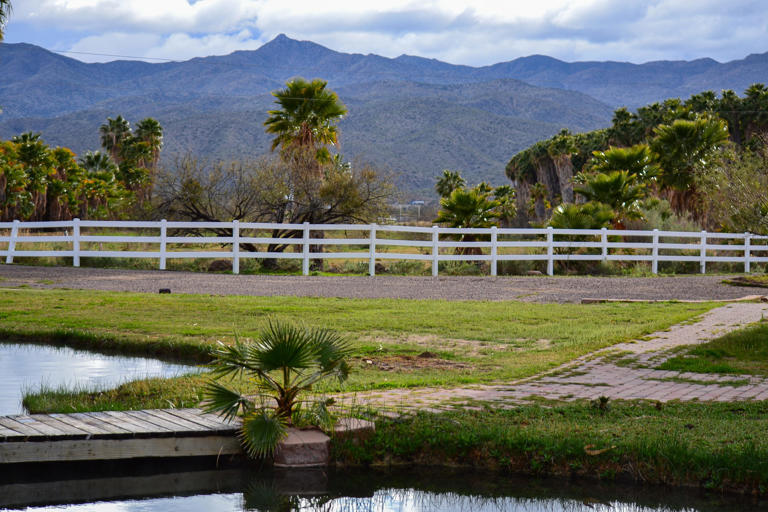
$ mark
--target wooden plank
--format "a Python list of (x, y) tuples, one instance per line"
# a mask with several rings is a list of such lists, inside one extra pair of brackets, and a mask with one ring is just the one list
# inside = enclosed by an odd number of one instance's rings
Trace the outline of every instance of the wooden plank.
[(131, 434), (131, 431), (127, 429), (118, 427), (97, 418), (90, 416), (85, 413), (75, 413), (70, 415), (72, 417), (81, 421), (86, 424), (105, 431), (111, 434)]
[(181, 437), (149, 438), (69, 440), (29, 442), (10, 442), (0, 443), (0, 461), (9, 463), (72, 461), (95, 460), (116, 460), (138, 458), (169, 458), (195, 456), (208, 456), (231, 455), (242, 453), (239, 441), (233, 436), (206, 436), (202, 437)]
[(217, 416), (209, 414), (205, 414), (198, 410), (182, 409), (176, 409), (172, 410), (166, 410), (167, 413), (175, 415), (193, 422), (202, 424), (213, 430), (236, 430), (239, 426), (235, 423), (228, 423)]
[(87, 423), (75, 417), (71, 414), (50, 414), (56, 419), (86, 432), (91, 436), (96, 435), (101, 436), (109, 434), (110, 432)]
[(144, 410), (145, 413), (169, 422), (178, 425), (179, 431), (205, 432), (206, 431), (211, 431), (212, 429), (206, 426), (186, 420), (177, 416), (167, 413), (162, 410)]
[(116, 420), (125, 424), (126, 428), (131, 428), (136, 433), (144, 433), (163, 434), (168, 435), (173, 434), (174, 430), (161, 427), (161, 426), (148, 422), (137, 417), (126, 414), (126, 412), (114, 411), (104, 411), (103, 414), (110, 416)]
[(12, 429), (5, 426), (0, 425), (0, 437), (23, 437), (23, 434), (17, 431)]
[(129, 415), (132, 417), (136, 417), (145, 421), (159, 426), (172, 431), (172, 432), (177, 433), (184, 430), (177, 424), (147, 413), (146, 411), (128, 411)]
[(39, 421), (57, 429), (62, 432), (62, 435), (71, 436), (87, 436), (89, 433), (59, 420), (56, 418), (49, 415), (41, 415), (32, 416)]
[(20, 422), (27, 422), (27, 424), (49, 436), (62, 436), (67, 435), (67, 432), (47, 423), (40, 421), (40, 419), (37, 415), (36, 417), (24, 415), (22, 416), (17, 416), (15, 419)]
[(152, 425), (146, 424), (140, 424), (137, 422), (129, 422), (124, 419), (120, 419), (110, 415), (105, 412), (90, 412), (85, 414), (103, 422), (125, 430), (129, 430), (133, 435), (150, 433), (153, 434), (158, 434), (158, 428)]
[(46, 437), (45, 433), (35, 428), (27, 422), (19, 422), (14, 419), (14, 417), (0, 417), (0, 425), (19, 432), (26, 437)]
[(83, 421), (87, 421), (93, 425), (98, 425), (101, 429), (109, 430), (112, 434), (123, 435), (132, 435), (134, 432), (132, 428), (106, 415), (93, 412), (83, 412), (80, 417)]

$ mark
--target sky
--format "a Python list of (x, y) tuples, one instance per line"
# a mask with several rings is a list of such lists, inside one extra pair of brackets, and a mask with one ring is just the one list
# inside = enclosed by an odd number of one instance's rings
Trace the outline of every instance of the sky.
[(116, 60), (115, 55), (154, 61), (187, 59), (255, 49), (282, 33), (294, 39), (313, 41), (338, 51), (395, 57), (404, 54), (433, 58), (456, 64), (480, 66), (540, 53), (567, 61), (612, 60), (640, 63), (655, 60), (690, 60), (707, 56), (722, 62), (768, 51), (768, 7), (765, 0), (497, 0), (390, 0), (374, 2), (346, 0), (11, 0), (13, 11), (6, 29), (5, 43), (29, 42), (87, 62)]

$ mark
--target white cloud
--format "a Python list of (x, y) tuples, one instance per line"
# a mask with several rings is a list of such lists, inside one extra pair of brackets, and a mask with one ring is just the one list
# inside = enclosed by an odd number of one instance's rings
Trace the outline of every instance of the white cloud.
[(482, 65), (537, 53), (569, 60), (627, 60), (635, 62), (663, 59), (689, 59), (708, 56), (725, 61), (768, 50), (768, 12), (762, 0), (734, 0), (724, 3), (719, 0), (575, 0), (498, 1), (488, 0), (391, 0), (375, 4), (353, 0), (340, 0), (322, 3), (306, 0), (200, 0), (192, 2), (185, 0), (27, 0), (16, 5), (12, 23), (24, 23), (39, 29), (48, 26), (78, 34), (79, 42), (62, 49), (177, 59), (256, 48), (281, 32), (298, 39), (311, 40), (340, 51), (380, 54), (393, 57), (403, 53), (420, 55), (462, 64)]

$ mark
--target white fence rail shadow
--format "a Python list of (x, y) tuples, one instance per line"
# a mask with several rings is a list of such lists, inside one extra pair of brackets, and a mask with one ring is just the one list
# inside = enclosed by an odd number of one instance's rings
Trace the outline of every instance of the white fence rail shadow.
[[(752, 264), (768, 263), (768, 237), (745, 233), (648, 231), (600, 229), (596, 230), (471, 228), (465, 229), (367, 224), (282, 224), (231, 222), (109, 221), (91, 221), (75, 219), (71, 221), (43, 222), (0, 222), (0, 255), (8, 265), (17, 257), (71, 257), (73, 266), (78, 267), (82, 258), (155, 258), (160, 269), (166, 269), (167, 259), (232, 259), (232, 273), (239, 273), (241, 260), (249, 258), (267, 259), (274, 258), (302, 260), (302, 274), (309, 275), (311, 261), (317, 259), (368, 260), (369, 275), (375, 275), (377, 260), (414, 260), (430, 262), (433, 276), (438, 276), (440, 261), (489, 262), (489, 275), (496, 276), (500, 261), (544, 261), (548, 275), (553, 275), (555, 261), (602, 261), (649, 262), (653, 273), (658, 273), (660, 262), (697, 262), (701, 273), (706, 273), (707, 263), (719, 262), (743, 264), (744, 273), (750, 273)], [(139, 250), (103, 250), (103, 245), (139, 244), (151, 248)], [(337, 251), (323, 250), (335, 246)]]

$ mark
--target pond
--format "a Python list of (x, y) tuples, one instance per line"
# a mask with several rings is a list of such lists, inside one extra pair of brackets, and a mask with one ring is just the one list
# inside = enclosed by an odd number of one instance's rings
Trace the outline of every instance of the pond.
[(259, 511), (396, 512), (463, 512), (520, 511), (539, 512), (622, 511), (643, 512), (660, 511), (710, 512), (752, 510), (768, 510), (764, 504), (744, 498), (727, 498), (695, 491), (684, 491), (661, 488), (582, 482), (515, 478), (507, 475), (403, 470), (380, 472), (366, 470), (331, 472), (312, 470), (266, 473), (251, 469), (191, 470), (135, 474), (119, 477), (89, 476), (29, 483), (0, 483), (0, 510), (23, 509), (31, 511), (108, 512), (175, 512)]
[(114, 387), (126, 381), (149, 377), (169, 377), (196, 371), (195, 367), (186, 365), (169, 363), (150, 358), (117, 356), (85, 351), (34, 344), (22, 344), (6, 342), (0, 342), (0, 415), (23, 414), (21, 401), (24, 390), (38, 390), (42, 386), (54, 389), (63, 386), (70, 388), (109, 388)]

